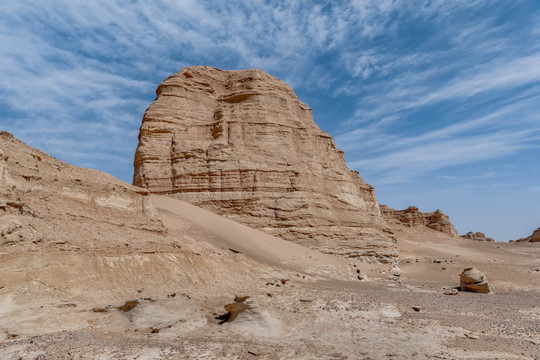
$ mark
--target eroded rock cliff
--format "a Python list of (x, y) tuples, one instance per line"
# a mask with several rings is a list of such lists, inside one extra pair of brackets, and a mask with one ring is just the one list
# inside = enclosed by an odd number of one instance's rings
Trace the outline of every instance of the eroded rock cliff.
[(223, 71), (213, 68), (197, 66), (186, 68), (166, 79), (157, 89), (157, 98), (146, 111), (142, 122), (134, 164), (134, 185), (144, 187), (153, 193), (174, 196), (268, 233), (330, 253), (376, 261), (393, 262), (397, 257), (395, 242), (388, 233), (384, 232), (385, 222), (381, 215), (373, 187), (364, 182), (358, 173), (347, 168), (342, 151), (336, 149), (333, 139), (313, 122), (311, 109), (297, 98), (292, 89), (283, 82), (259, 70)]
[(449, 235), (457, 237), (458, 235), (457, 231), (451, 223), (449, 217), (439, 210), (432, 212), (422, 212), (415, 206), (410, 206), (404, 210), (397, 210), (384, 205), (380, 205), (381, 212), (386, 221), (403, 225), (408, 227), (417, 226), (425, 226), (431, 229), (445, 233)]

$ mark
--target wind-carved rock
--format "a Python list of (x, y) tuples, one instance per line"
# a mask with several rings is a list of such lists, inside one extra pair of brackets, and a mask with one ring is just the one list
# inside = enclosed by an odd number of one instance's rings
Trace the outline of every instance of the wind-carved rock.
[(381, 215), (373, 187), (364, 182), (358, 173), (347, 168), (343, 152), (335, 147), (333, 139), (313, 122), (312, 110), (298, 99), (292, 89), (283, 82), (259, 70), (223, 71), (213, 68), (197, 66), (186, 68), (166, 79), (157, 89), (157, 98), (146, 111), (142, 122), (134, 164), (134, 185), (145, 187), (152, 193), (174, 196), (268, 233), (329, 253), (371, 261), (394, 262), (397, 258), (395, 242), (389, 235), (384, 233), (385, 222)]
[(474, 267), (470, 267), (465, 269), (460, 275), (460, 291), (464, 291), (480, 293), (492, 293), (487, 279), (484, 273)]
[(410, 206), (404, 210), (396, 210), (385, 205), (380, 205), (381, 212), (386, 221), (400, 224), (401, 225), (409, 227), (416, 226), (425, 226), (429, 228), (452, 236), (457, 237), (458, 233), (450, 221), (449, 217), (439, 210), (432, 212), (422, 212), (415, 206)]

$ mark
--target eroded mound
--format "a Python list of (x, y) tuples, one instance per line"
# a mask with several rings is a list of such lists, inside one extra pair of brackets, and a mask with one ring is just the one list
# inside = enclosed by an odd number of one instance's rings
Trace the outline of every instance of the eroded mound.
[[(17, 245), (18, 249), (38, 250), (44, 247), (70, 250), (100, 248), (123, 248), (137, 245), (136, 238), (145, 242), (144, 236), (152, 236), (166, 233), (159, 216), (151, 203), (148, 191), (122, 182), (111, 176), (97, 171), (71, 166), (27, 145), (5, 132), (0, 132), (0, 241), (2, 245)], [(135, 238), (126, 245), (125, 238)]]

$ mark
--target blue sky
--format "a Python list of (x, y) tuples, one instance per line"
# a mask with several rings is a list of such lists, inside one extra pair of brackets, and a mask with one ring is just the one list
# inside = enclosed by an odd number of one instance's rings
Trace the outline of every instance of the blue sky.
[(131, 183), (133, 158), (142, 114), (155, 97), (155, 90), (161, 81), (185, 66), (201, 64), (226, 69), (259, 68), (287, 82), (304, 102), (312, 107), (316, 123), (335, 138), (337, 146), (345, 151), (349, 167), (358, 171), (375, 188), (380, 202), (401, 209), (413, 204), (428, 212), (439, 208), (449, 215), (459, 232), (482, 231), (500, 241), (528, 236), (540, 223), (540, 1), (424, 0), (280, 1), (264, 0), (226, 1), (132, 1), (92, 0), (21, 1), (0, 2), (0, 129), (10, 131), (25, 142), (70, 163), (107, 172)]

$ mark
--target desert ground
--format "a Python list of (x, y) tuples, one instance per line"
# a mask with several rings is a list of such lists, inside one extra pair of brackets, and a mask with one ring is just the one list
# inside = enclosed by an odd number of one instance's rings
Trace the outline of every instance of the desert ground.
[[(38, 248), (2, 246), (0, 253), (0, 359), (446, 359), (540, 359), (540, 245), (531, 243), (516, 244), (479, 242), (452, 237), (426, 228), (391, 225), (398, 240), (399, 261), (398, 265), (372, 264), (331, 256), (263, 233), (176, 199), (153, 195), (151, 199), (167, 230), (167, 235), (159, 235), (165, 246), (157, 246), (154, 237), (138, 246), (103, 250), (105, 245), (96, 244), (91, 248), (68, 248), (63, 244)], [(493, 294), (483, 294), (460, 292), (456, 295), (444, 295), (459, 284), (459, 273), (471, 265), (486, 273)], [(225, 322), (216, 318), (227, 313), (224, 306), (236, 302), (243, 310)]]

